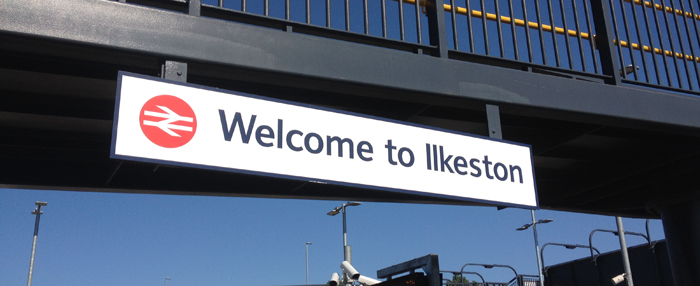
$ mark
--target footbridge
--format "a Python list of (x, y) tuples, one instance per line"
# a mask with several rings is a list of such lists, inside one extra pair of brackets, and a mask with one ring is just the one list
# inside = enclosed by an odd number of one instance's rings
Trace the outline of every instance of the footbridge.
[(700, 285), (700, 231), (700, 28), (700, 3), (694, 0), (314, 0), (50, 0), (34, 1), (0, 0), (0, 187), (88, 191), (380, 201), (476, 205), (486, 204), (344, 185), (115, 159), (110, 157), (119, 71), (246, 94), (485, 137), (497, 138), (531, 146), (539, 207), (545, 209), (644, 218), (662, 218), (676, 285)]

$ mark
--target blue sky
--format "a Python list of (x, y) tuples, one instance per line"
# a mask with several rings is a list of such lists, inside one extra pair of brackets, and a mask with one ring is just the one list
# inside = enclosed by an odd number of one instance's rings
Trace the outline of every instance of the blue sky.
[[(93, 285), (164, 285), (164, 277), (171, 277), (168, 286), (193, 285), (299, 285), (306, 283), (305, 242), (314, 242), (309, 248), (309, 277), (312, 284), (326, 283), (333, 272), (340, 272), (342, 257), (342, 216), (331, 217), (325, 213), (344, 202), (277, 199), (185, 196), (0, 189), (0, 285), (24, 285), (27, 281), (35, 216), (31, 214), (35, 201), (48, 201), (41, 219), (33, 280), (34, 286)], [(466, 263), (504, 264), (513, 266), (521, 274), (537, 274), (533, 234), (531, 230), (519, 231), (514, 230), (530, 221), (530, 211), (522, 209), (498, 210), (494, 207), (478, 207), (364, 202), (361, 206), (347, 208), (348, 242), (353, 248), (353, 266), (366, 276), (375, 277), (379, 269), (431, 253), (438, 254), (441, 270), (458, 270)], [(588, 237), (593, 228), (616, 229), (615, 217), (540, 210), (536, 212), (538, 219), (550, 218), (556, 221), (539, 227), (540, 246), (548, 242), (588, 244)], [(544, 253), (545, 264), (550, 265), (588, 256), (587, 249), (568, 250), (562, 247), (548, 246)], [(469, 266), (464, 270), (480, 272), (488, 281), (507, 281), (513, 277), (512, 270)], [(607, 233), (596, 233), (592, 245), (604, 252), (620, 249), (617, 237)], [(626, 231), (645, 232), (645, 219), (623, 219)], [(651, 236), (653, 240), (664, 239), (660, 220), (651, 220)], [(645, 242), (641, 237), (627, 236), (629, 246)]]

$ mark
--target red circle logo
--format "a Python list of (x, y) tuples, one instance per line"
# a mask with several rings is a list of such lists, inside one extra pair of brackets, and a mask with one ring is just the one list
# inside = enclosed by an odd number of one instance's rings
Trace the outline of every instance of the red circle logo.
[(142, 132), (150, 141), (159, 146), (167, 148), (176, 148), (184, 145), (192, 139), (196, 131), (197, 126), (197, 122), (195, 114), (191, 107), (184, 101), (177, 97), (169, 95), (159, 95), (148, 100), (141, 109), (139, 120)]

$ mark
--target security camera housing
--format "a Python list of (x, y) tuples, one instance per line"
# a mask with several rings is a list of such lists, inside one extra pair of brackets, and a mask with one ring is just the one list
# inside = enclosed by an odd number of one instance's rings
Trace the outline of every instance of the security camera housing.
[(344, 273), (348, 274), (348, 275), (351, 279), (356, 280), (360, 277), (360, 273), (348, 262), (347, 261), (343, 261), (341, 264), (341, 268), (342, 268)]
[(617, 276), (612, 278), (611, 280), (614, 286), (615, 285), (622, 283), (624, 281), (625, 281), (626, 276), (626, 272), (625, 274), (621, 274)]
[(328, 286), (336, 286), (340, 283), (339, 274), (335, 273), (333, 273), (329, 281), (328, 282)]
[(356, 280), (360, 283), (368, 286), (377, 284), (383, 282), (372, 278), (361, 275)]

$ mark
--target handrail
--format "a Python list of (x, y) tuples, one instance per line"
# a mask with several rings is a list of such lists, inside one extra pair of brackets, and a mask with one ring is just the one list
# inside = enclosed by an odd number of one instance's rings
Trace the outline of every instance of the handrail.
[[(589, 246), (593, 247), (592, 246), (592, 238), (594, 233), (599, 231), (612, 233), (615, 235), (619, 235), (619, 231), (600, 229), (595, 229), (590, 233), (589, 238)], [(648, 242), (649, 245), (652, 246), (651, 241), (648, 236), (641, 233), (624, 231), (624, 234), (627, 235), (627, 234), (641, 236), (645, 238)], [(593, 251), (591, 248), (591, 258), (593, 258)]]

